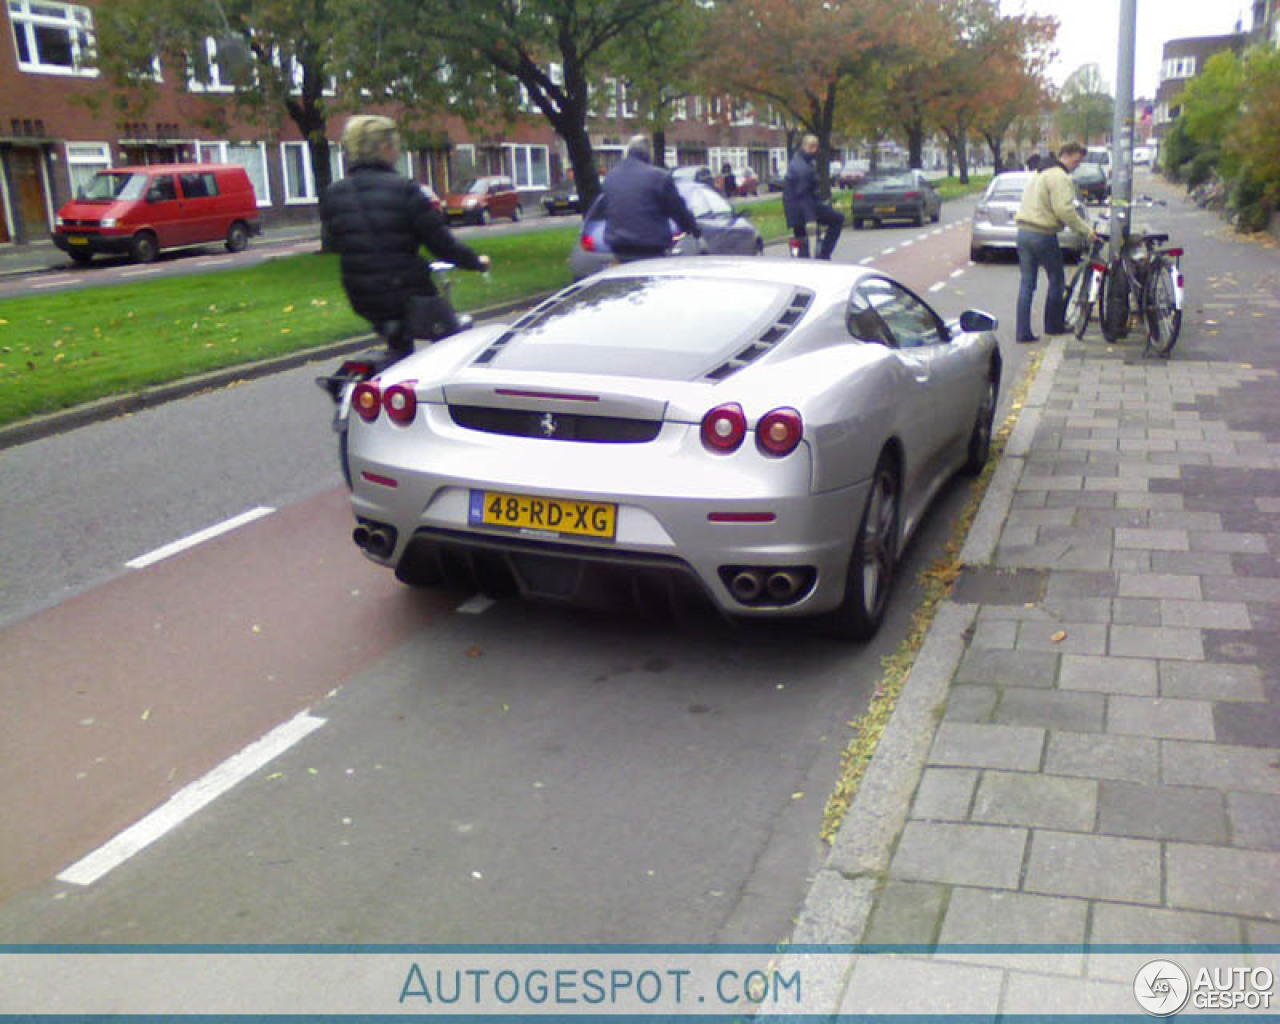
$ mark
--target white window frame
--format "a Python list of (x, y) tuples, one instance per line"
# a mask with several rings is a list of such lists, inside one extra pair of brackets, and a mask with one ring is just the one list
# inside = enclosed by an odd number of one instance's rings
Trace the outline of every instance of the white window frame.
[(626, 81), (619, 81), (619, 102), (620, 116), (624, 118), (634, 118), (638, 116), (638, 107), (632, 96), (630, 87)]
[[(546, 145), (528, 144), (504, 144), (503, 148), (507, 151), (507, 162), (511, 170), (511, 178), (519, 191), (540, 191), (550, 187), (550, 168), (549, 149)], [(531, 157), (535, 151), (541, 151), (542, 155), (541, 165), (545, 173), (545, 180), (540, 184), (528, 180), (521, 184), (521, 168), (525, 170), (526, 178), (530, 178), (533, 165)]]
[(753, 126), (756, 122), (754, 107), (748, 100), (732, 100), (731, 124), (735, 126)]
[(202, 82), (196, 79), (195, 75), (196, 69), (194, 64), (189, 64), (187, 87), (189, 92), (204, 93), (231, 93), (235, 91), (234, 83), (224, 84), (221, 80), (221, 70), (217, 58), (217, 43), (213, 37), (206, 37), (204, 41), (207, 61), (209, 78), (207, 82)]
[(684, 121), (688, 119), (688, 97), (682, 96), (675, 100), (673, 107), (672, 119), (676, 121)]
[[(80, 77), (99, 77), (99, 68), (82, 63), (96, 57), (96, 40), (91, 9), (85, 6), (63, 3), (53, 0), (7, 0), (7, 10), (14, 34), (15, 60), (20, 71), (28, 73), (62, 75)], [(36, 36), (36, 27), (67, 30), (69, 37), (73, 62), (72, 66), (41, 63), (38, 58), (39, 51)], [(64, 17), (32, 12), (32, 3), (41, 8), (58, 8), (64, 12)], [(23, 61), (17, 48), (17, 33), (23, 33), (29, 60)], [(80, 37), (82, 33), (86, 39), (82, 47)]]
[(614, 77), (606, 77), (605, 81), (606, 99), (603, 117), (616, 119), (619, 115), (619, 95), (620, 81)]
[(109, 143), (85, 142), (66, 142), (65, 147), (65, 157), (68, 170), (68, 178), (74, 195), (79, 191), (73, 168), (91, 167), (104, 170), (111, 166), (111, 151)]
[[(301, 205), (315, 205), (318, 201), (315, 185), (314, 173), (309, 146), (305, 141), (280, 142), (279, 147), (281, 164), (282, 182), (284, 190), (284, 204), (288, 206)], [(289, 149), (299, 147), (303, 155), (301, 170), (306, 195), (294, 196), (290, 194)]]
[(225, 141), (210, 141), (196, 140), (198, 162), (228, 164), (235, 163), (230, 158), (230, 149), (233, 145), (238, 149), (256, 147), (259, 155), (259, 161), (262, 172), (262, 188), (259, 190), (259, 182), (255, 181), (252, 174), (248, 175), (255, 192), (257, 206), (261, 208), (272, 206), (270, 180), (265, 143), (244, 142), (232, 143)]

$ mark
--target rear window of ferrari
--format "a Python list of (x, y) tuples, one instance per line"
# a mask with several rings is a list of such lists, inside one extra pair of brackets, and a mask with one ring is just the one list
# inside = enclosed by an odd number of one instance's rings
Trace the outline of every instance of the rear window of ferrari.
[(499, 340), (497, 351), (484, 360), (492, 367), (510, 370), (533, 370), (691, 380), (701, 376), (761, 336), (785, 313), (797, 289), (789, 285), (771, 282), (664, 276), (604, 277), (574, 290)]

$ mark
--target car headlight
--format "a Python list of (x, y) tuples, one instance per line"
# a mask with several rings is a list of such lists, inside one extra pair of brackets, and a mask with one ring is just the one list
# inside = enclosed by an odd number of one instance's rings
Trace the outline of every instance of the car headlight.
[(478, 204), (478, 199), (474, 198), (466, 198), (463, 202), (463, 207), (473, 207)]
[(65, 222), (62, 216), (59, 215), (55, 217), (55, 227), (61, 227), (65, 226)]
[(103, 218), (100, 223), (100, 226), (104, 228), (114, 228), (117, 224), (117, 218)]

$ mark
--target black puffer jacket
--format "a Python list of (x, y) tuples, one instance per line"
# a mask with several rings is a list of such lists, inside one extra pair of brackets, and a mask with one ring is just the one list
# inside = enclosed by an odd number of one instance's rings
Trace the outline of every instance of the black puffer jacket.
[(341, 254), (341, 280), (354, 312), (376, 324), (401, 318), (406, 300), (411, 296), (437, 294), (427, 265), (419, 251), (424, 244), (435, 257), (469, 270), (484, 270), (477, 254), (454, 238), (440, 214), (434, 210), (418, 185), (382, 163), (359, 163), (351, 166), (346, 177), (330, 185), (320, 197), (320, 214), (329, 244)]

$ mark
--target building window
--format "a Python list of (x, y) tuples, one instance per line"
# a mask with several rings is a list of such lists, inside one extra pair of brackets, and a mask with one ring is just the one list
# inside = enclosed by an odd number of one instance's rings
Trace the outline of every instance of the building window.
[(308, 144), (301, 142), (288, 142), (280, 144), (286, 204), (314, 203), (317, 199), (311, 158)]
[(625, 118), (635, 118), (639, 112), (630, 88), (626, 82), (619, 83), (620, 97), (621, 116)]
[(676, 98), (673, 108), (672, 120), (683, 121), (688, 118), (688, 101), (687, 97)]
[(517, 187), (524, 189), (543, 189), (549, 187), (549, 168), (548, 147), (539, 145), (508, 145), (512, 171), (511, 175)]
[(188, 79), (188, 90), (194, 92), (233, 92), (235, 87), (229, 70), (223, 68), (219, 62), (217, 44), (213, 37), (206, 37), (204, 44), (207, 67), (206, 78), (202, 81), (196, 78), (197, 70), (194, 64), (190, 67)]
[(77, 75), (95, 77), (100, 73), (95, 66), (96, 54), (91, 11), (86, 7), (39, 0), (9, 0), (8, 7), (13, 30), (19, 68), (24, 71), (51, 74)]
[(106, 143), (67, 143), (66, 148), (67, 164), (73, 194), (77, 196), (95, 174), (111, 166), (110, 146)]
[(257, 205), (263, 207), (272, 205), (267, 167), (266, 148), (264, 143), (198, 142), (198, 161), (208, 163), (237, 164), (244, 167), (254, 189)]

